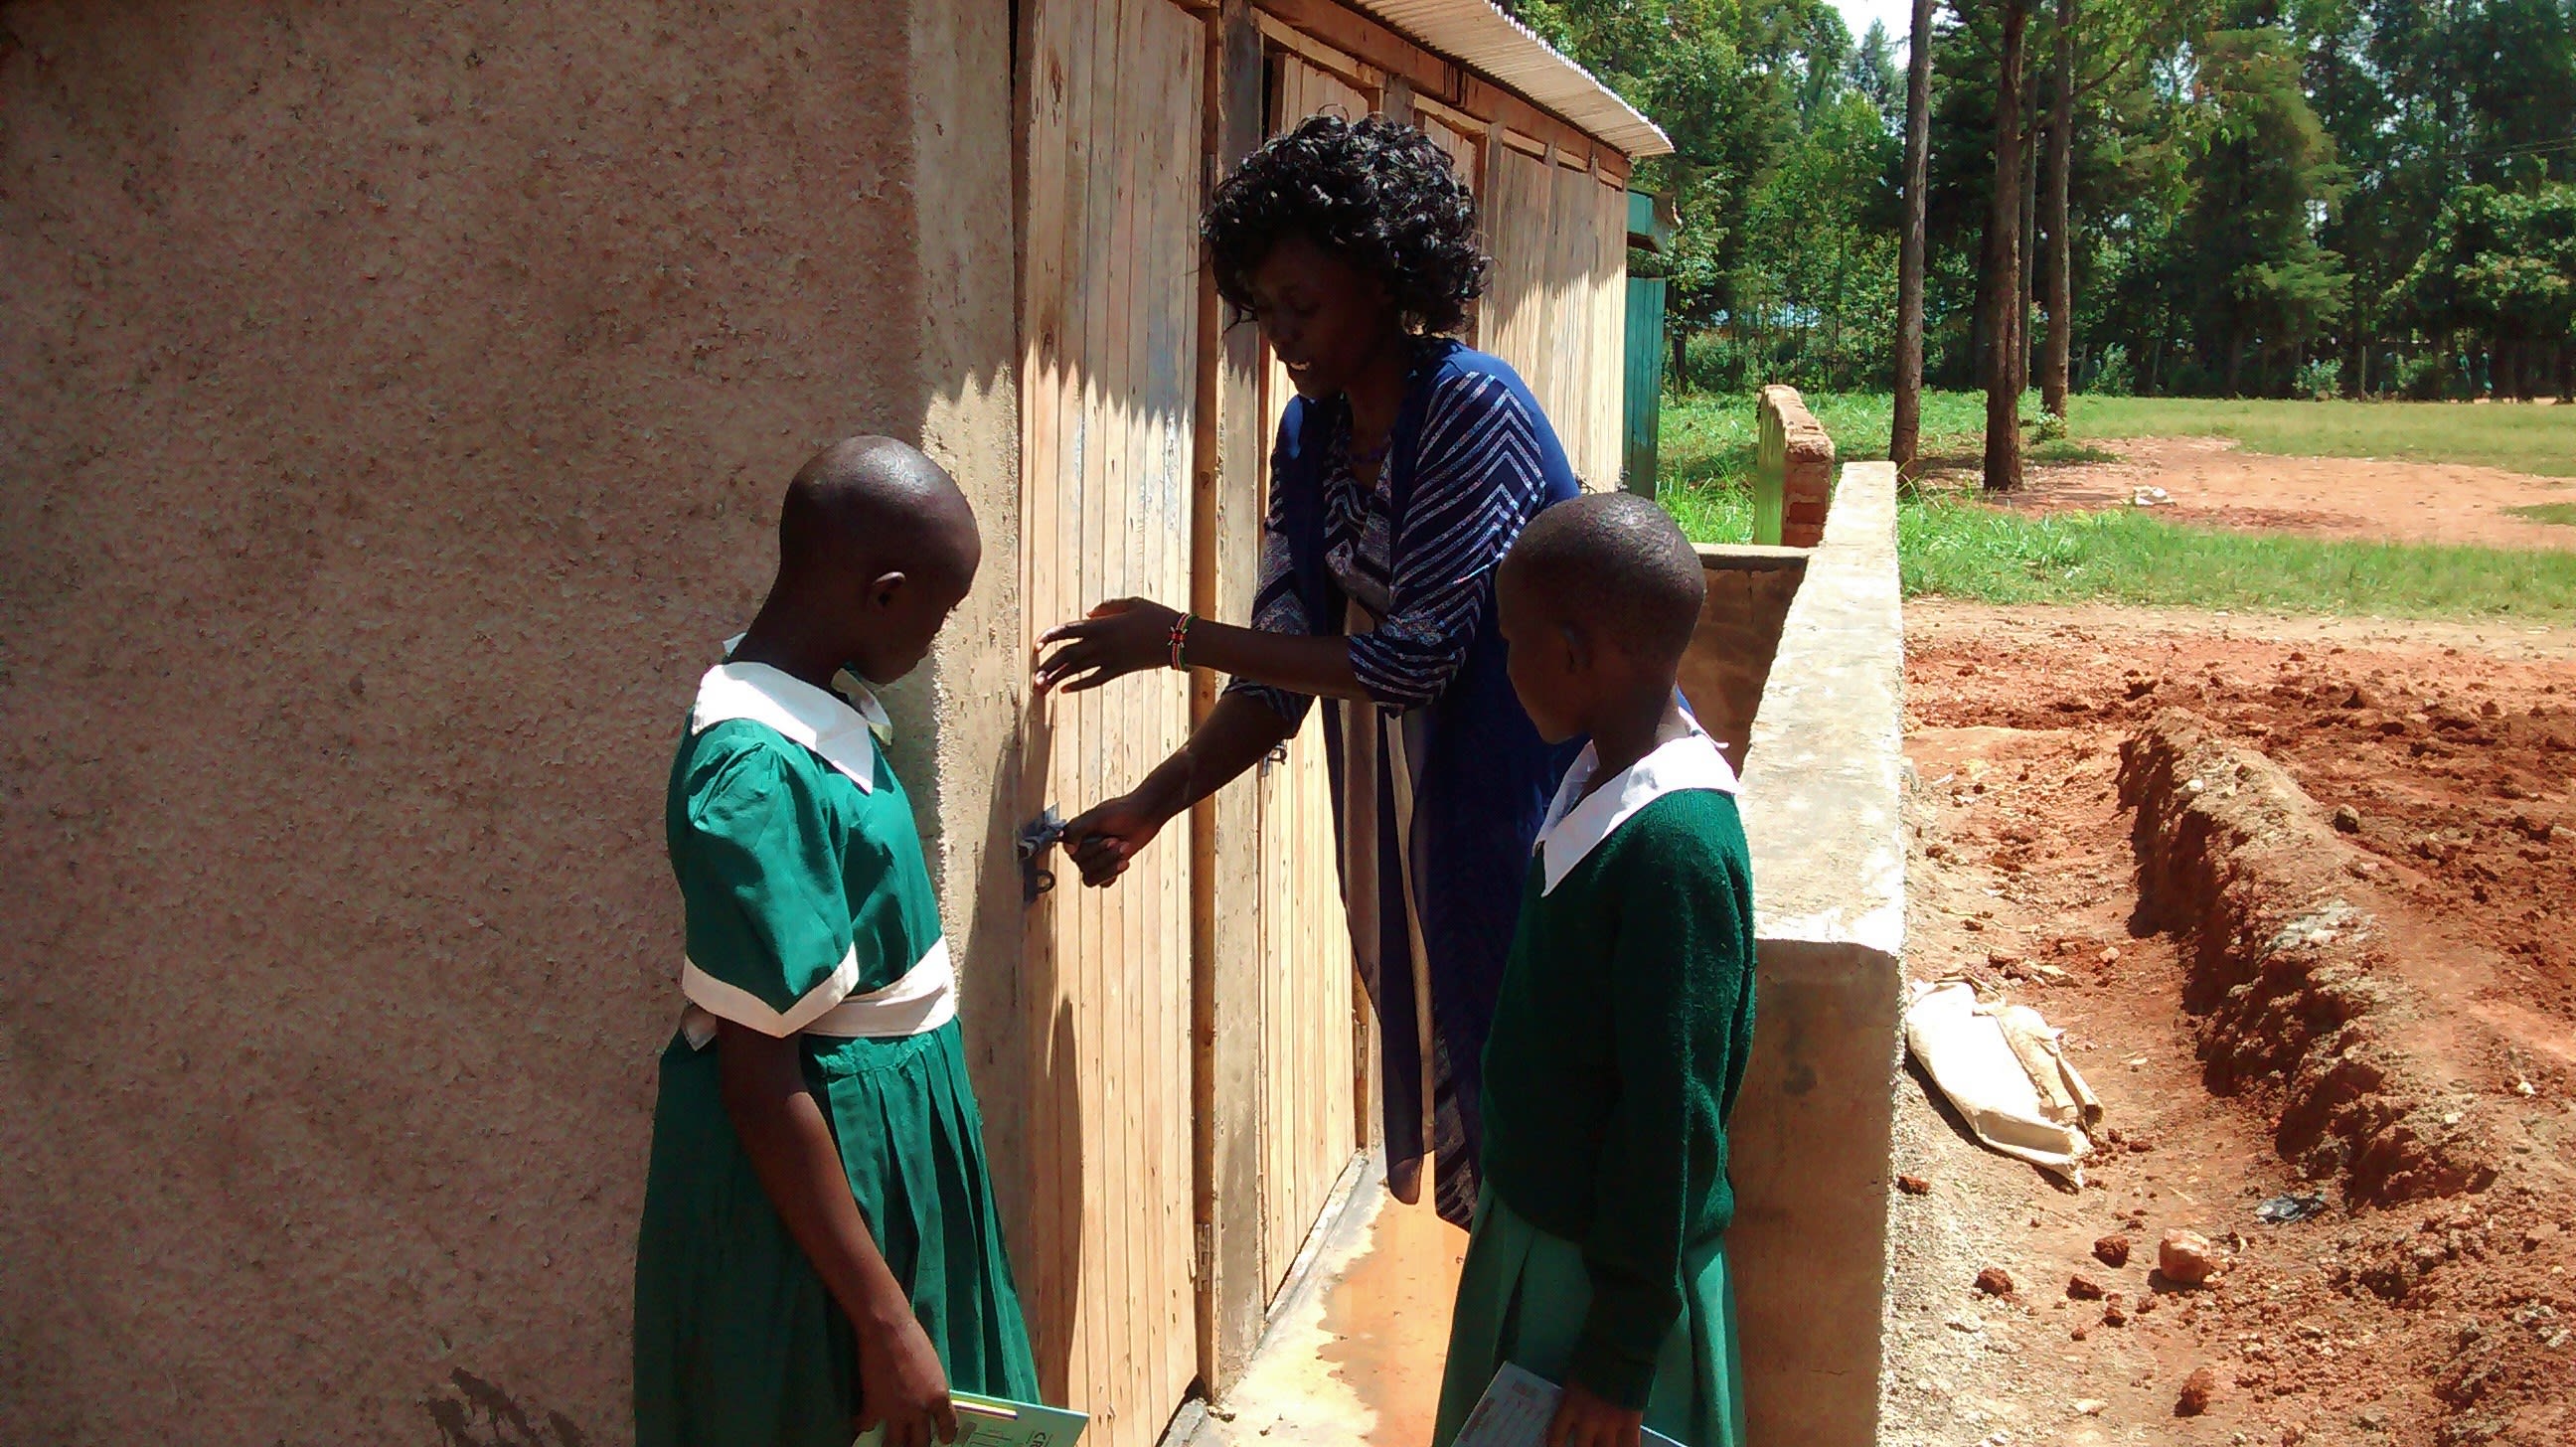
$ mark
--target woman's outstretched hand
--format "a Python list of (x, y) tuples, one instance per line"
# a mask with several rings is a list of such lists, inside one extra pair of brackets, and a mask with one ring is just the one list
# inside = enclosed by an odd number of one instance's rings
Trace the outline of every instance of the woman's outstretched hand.
[(1169, 665), (1170, 633), (1181, 614), (1144, 598), (1121, 598), (1100, 603), (1085, 619), (1058, 627), (1041, 637), (1041, 646), (1060, 644), (1038, 661), (1035, 676), (1036, 690), (1042, 694), (1060, 686), (1069, 693), (1092, 689), (1129, 673)]
[(1095, 888), (1108, 885), (1125, 872), (1131, 859), (1155, 837), (1169, 817), (1129, 795), (1111, 799), (1077, 816), (1066, 825), (1060, 842), (1079, 869), (1084, 883)]

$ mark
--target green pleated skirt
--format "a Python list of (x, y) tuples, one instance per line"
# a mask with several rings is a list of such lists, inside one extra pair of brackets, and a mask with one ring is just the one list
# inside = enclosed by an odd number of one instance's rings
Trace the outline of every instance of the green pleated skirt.
[[(634, 1403), (639, 1447), (849, 1447), (858, 1389), (852, 1329), (765, 1195), (720, 1100), (716, 1046), (696, 1052), (677, 1039), (664, 1054), (636, 1269)], [(807, 1074), (835, 1132), (856, 1201), (958, 1391), (1035, 1401), (1037, 1376), (995, 1206), (957, 1024), (905, 1040), (808, 1040)]]
[[(1449, 1447), (1500, 1366), (1509, 1361), (1554, 1383), (1564, 1383), (1592, 1293), (1580, 1245), (1540, 1230), (1511, 1210), (1489, 1186), (1481, 1193), (1457, 1296), (1433, 1447)], [(1721, 1235), (1685, 1255), (1684, 1310), (1662, 1347), (1645, 1414), (1645, 1426), (1689, 1447), (1744, 1447), (1747, 1435), (1731, 1276)]]

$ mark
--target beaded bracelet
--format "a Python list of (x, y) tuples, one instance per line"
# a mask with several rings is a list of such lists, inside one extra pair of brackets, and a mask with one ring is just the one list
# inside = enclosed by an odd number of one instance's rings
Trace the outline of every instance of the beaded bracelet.
[(1186, 670), (1185, 651), (1188, 633), (1195, 620), (1194, 615), (1184, 613), (1177, 618), (1171, 627), (1168, 643), (1168, 655), (1169, 667), (1176, 671)]

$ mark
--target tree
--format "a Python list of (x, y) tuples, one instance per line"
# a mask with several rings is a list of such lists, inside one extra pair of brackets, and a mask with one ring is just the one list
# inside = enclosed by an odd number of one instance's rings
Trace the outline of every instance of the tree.
[(2482, 184), (2463, 188), (2442, 208), (2431, 244), (2402, 282), (2407, 300), (2431, 330), (2456, 337), (2486, 354), (2497, 394), (2527, 399), (2545, 388), (2567, 396), (2576, 355), (2576, 184), (2548, 183), (2529, 193), (2504, 192)]
[(1914, 0), (1908, 68), (1903, 194), (1904, 214), (1899, 266), (1898, 329), (1890, 452), (1902, 479), (1910, 483), (1917, 474), (1921, 391), (1924, 369), (1925, 243), (1933, 0)]
[(2021, 240), (2021, 112), (2024, 43), (2030, 0), (1995, 0), (2001, 29), (1996, 77), (1993, 152), (1994, 176), (1987, 232), (1986, 290), (1988, 307), (1986, 377), (1987, 410), (1982, 484), (1990, 492), (2017, 490), (2023, 481), (2019, 424), (2019, 335), (2017, 318), (2023, 307)]
[(2061, 420), (2066, 413), (2072, 331), (2072, 238), (2069, 222), (2069, 190), (2072, 161), (2075, 88), (2075, 46), (2078, 0), (2057, 0), (2055, 50), (2044, 220), (2048, 240), (2046, 334), (2041, 371), (2043, 409)]
[(2344, 184), (2332, 147), (2299, 85), (2299, 62), (2282, 31), (2266, 28), (2219, 32), (2203, 38), (2198, 76), (2204, 110), (2211, 118), (2206, 141), (2189, 171), (2194, 197), (2177, 237), (2186, 293), (2197, 299), (2194, 322), (2198, 355), (2225, 393), (2240, 396), (2251, 382), (2263, 393), (2283, 393), (2307, 349), (2342, 312), (2347, 285), (2340, 257), (2320, 244), (2316, 235)]

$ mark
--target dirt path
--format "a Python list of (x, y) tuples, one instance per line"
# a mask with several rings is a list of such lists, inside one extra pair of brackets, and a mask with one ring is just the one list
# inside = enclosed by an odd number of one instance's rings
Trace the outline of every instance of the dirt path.
[(2523, 548), (2576, 549), (2576, 527), (2515, 516), (2509, 509), (2547, 503), (2576, 504), (2576, 479), (2541, 477), (2482, 467), (2373, 459), (2285, 457), (2243, 451), (2234, 441), (2217, 438), (2146, 438), (2108, 442), (2118, 462), (2034, 468), (2016, 507), (2046, 512), (2130, 507), (2141, 488), (2164, 488), (2171, 502), (2156, 511), (2177, 520), (2210, 525), (2288, 531), (2322, 536)]
[[(2576, 1034), (2576, 795), (2576, 630), (2269, 619), (2111, 609), (2000, 609), (1933, 602), (1909, 605), (1909, 756), (1916, 776), (1908, 956), (1918, 978), (1968, 974), (2062, 1025), (2116, 1132), (2075, 1191), (1970, 1143), (1915, 1084), (1900, 1099), (1896, 1169), (1926, 1189), (1894, 1197), (1884, 1441), (1895, 1444), (2126, 1443), (2564, 1443), (2576, 1438), (2565, 1386), (2576, 1368), (2576, 1076), (2563, 1051)], [(2279, 1081), (2227, 1079), (2203, 1060), (2218, 1012), (2183, 1008), (2195, 965), (2141, 907), (2132, 813), (2121, 805), (2119, 748), (2165, 708), (2205, 716), (2232, 745), (2268, 752), (2316, 811), (2352, 810), (2325, 838), (2399, 947), (2354, 968), (2414, 1002), (2379, 1025), (2398, 1049), (2427, 1051), (2443, 1088), (2510, 1127), (2494, 1134), (2496, 1177), (2480, 1191), (2383, 1207), (2347, 1202), (2337, 1180), (2310, 1181), (2275, 1150)], [(2182, 1227), (2219, 1241), (2228, 1267), (2216, 1288), (2186, 1291), (2151, 1278), (2159, 1237)], [(2297, 1224), (2265, 1225), (2254, 1209), (2270, 1197), (2318, 1194), (2326, 1209)], [(2205, 1369), (2206, 1412), (2180, 1416), (2184, 1385)], [(2125, 1266), (2098, 1258), (2096, 1242), (2116, 1235), (2131, 1244)], [(2011, 1278), (2009, 1295), (1981, 1293), (1975, 1281), (1990, 1266)]]

